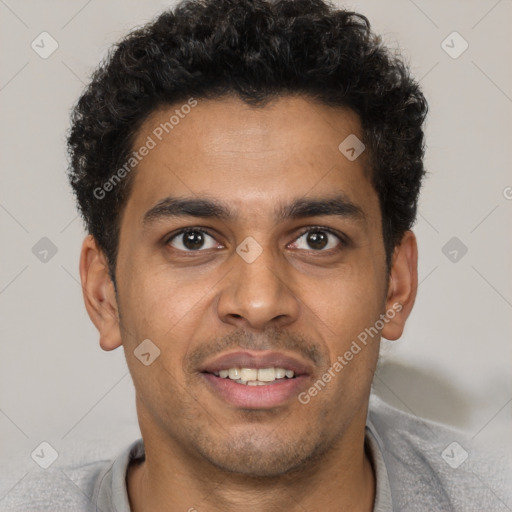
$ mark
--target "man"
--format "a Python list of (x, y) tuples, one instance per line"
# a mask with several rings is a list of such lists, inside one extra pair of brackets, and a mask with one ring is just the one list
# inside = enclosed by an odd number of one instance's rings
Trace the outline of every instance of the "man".
[(147, 511), (390, 511), (499, 510), (500, 501), (477, 475), (462, 465), (455, 471), (440, 455), (449, 444), (463, 440), (448, 429), (399, 412), (370, 395), (381, 338), (399, 339), (417, 293), (417, 244), (412, 228), (423, 174), (425, 99), (403, 63), (383, 46), (363, 16), (318, 1), (205, 0), (184, 2), (123, 39), (96, 73), (74, 110), (69, 138), (70, 179), (88, 230), (81, 252), (80, 271), (86, 308), (100, 335), (100, 346), (107, 351), (123, 346), (136, 391), (137, 412), (142, 435), (113, 462), (84, 465), (78, 482), (83, 494), (74, 498), (57, 493), (47, 498), (48, 510), (56, 510)]

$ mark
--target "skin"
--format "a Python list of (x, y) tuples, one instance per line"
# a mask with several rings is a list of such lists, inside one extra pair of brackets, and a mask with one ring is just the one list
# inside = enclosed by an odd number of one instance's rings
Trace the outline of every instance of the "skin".
[[(87, 310), (100, 334), (100, 346), (107, 351), (123, 346), (135, 386), (138, 418), (146, 450), (146, 462), (129, 470), (127, 484), (132, 510), (187, 510), (227, 512), (249, 508), (253, 512), (280, 510), (372, 511), (375, 492), (375, 476), (364, 447), (365, 424), (371, 383), (376, 366), (381, 335), (392, 341), (400, 337), (417, 292), (417, 246), (414, 234), (408, 230), (393, 254), (391, 272), (387, 275), (378, 197), (365, 170), (366, 152), (351, 163), (337, 148), (350, 133), (362, 139), (360, 119), (352, 110), (323, 106), (305, 97), (284, 96), (257, 110), (232, 97), (198, 101), (198, 105), (139, 163), (134, 175), (133, 188), (122, 214), (116, 275), (117, 295), (108, 274), (106, 258), (90, 235), (83, 241), (80, 270)], [(294, 398), (279, 407), (254, 410), (241, 409), (228, 404), (211, 391), (196, 367), (202, 355), (214, 356), (241, 347), (259, 350), (274, 348), (308, 362), (314, 370), (305, 391), (348, 349), (358, 335), (398, 302), (402, 309), (306, 406)], [(238, 215), (232, 219), (165, 218), (143, 227), (143, 214), (169, 195), (222, 200)], [(275, 221), (275, 207), (301, 197), (327, 199), (339, 191), (364, 212), (365, 220), (330, 215)], [(157, 125), (167, 120), (179, 104), (154, 111), (140, 129), (133, 148), (140, 148)], [(202, 251), (186, 250), (182, 237), (167, 239), (183, 227), (199, 227), (208, 231)], [(319, 225), (344, 234), (351, 241), (346, 245), (332, 234), (327, 249), (309, 246), (307, 230)], [(141, 364), (132, 351), (146, 338), (159, 347), (161, 354), (149, 367)], [(259, 257), (250, 264), (240, 257), (235, 248), (249, 235), (263, 248)]]

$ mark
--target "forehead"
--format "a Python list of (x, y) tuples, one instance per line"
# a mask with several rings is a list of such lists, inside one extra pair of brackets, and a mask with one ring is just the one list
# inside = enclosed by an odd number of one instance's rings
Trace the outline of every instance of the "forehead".
[(340, 152), (339, 145), (348, 137), (363, 138), (360, 121), (357, 115), (349, 109), (327, 106), (299, 96), (279, 98), (262, 107), (253, 107), (236, 98), (229, 97), (212, 100), (197, 99), (193, 102), (187, 101), (158, 109), (147, 118), (135, 138), (132, 149), (138, 152), (144, 146), (152, 147), (135, 167), (133, 186), (126, 210), (138, 212), (140, 218), (146, 210), (167, 196), (212, 197), (228, 202), (234, 209), (256, 211), (275, 210), (276, 201), (310, 195), (317, 197), (340, 192), (357, 203), (369, 203), (366, 208), (371, 208), (376, 196), (365, 170), (368, 158), (364, 152), (353, 162)]

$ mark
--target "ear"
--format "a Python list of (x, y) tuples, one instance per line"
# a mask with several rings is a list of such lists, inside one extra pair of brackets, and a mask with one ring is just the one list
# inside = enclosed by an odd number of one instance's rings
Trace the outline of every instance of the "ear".
[(118, 307), (113, 283), (108, 272), (107, 258), (99, 248), (93, 236), (89, 235), (83, 240), (80, 259), (80, 274), (85, 305), (90, 318), (100, 333), (100, 345), (103, 350), (108, 351), (118, 348), (122, 343), (119, 322)]
[(382, 336), (389, 340), (397, 340), (402, 335), (406, 321), (413, 307), (417, 293), (418, 283), (417, 267), (418, 251), (416, 237), (412, 231), (406, 231), (399, 245), (395, 247), (392, 260), (386, 302), (386, 312), (394, 311), (394, 315), (387, 314), (388, 321), (382, 331)]

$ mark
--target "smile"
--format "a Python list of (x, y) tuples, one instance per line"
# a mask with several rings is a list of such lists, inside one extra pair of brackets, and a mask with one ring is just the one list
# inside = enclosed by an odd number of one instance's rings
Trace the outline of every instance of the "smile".
[(254, 386), (268, 385), (281, 380), (294, 378), (295, 372), (289, 369), (271, 367), (269, 368), (262, 368), (258, 369), (254, 368), (233, 368), (222, 370), (212, 373), (218, 377), (225, 379), (229, 378), (238, 384)]

